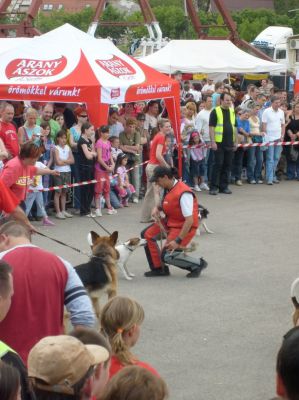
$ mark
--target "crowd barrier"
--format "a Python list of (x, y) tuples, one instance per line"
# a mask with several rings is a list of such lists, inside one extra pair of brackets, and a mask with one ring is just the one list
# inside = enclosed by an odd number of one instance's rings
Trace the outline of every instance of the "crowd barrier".
[[(95, 179), (79, 182), (50, 187), (37, 190), (28, 190), (28, 192), (45, 192), (52, 191), (65, 188), (70, 188), (92, 184), (99, 182), (98, 180)], [(240, 148), (261, 147), (280, 146), (299, 145), (299, 141), (293, 141), (289, 142), (283, 141), (273, 142), (256, 143), (240, 144), (236, 147)], [(211, 144), (202, 144), (195, 146), (182, 146), (182, 148), (201, 148), (199, 147), (211, 148)], [(129, 171), (139, 167), (148, 163), (148, 161), (146, 161), (136, 165), (128, 170)], [(111, 180), (119, 175), (115, 174), (111, 176)]]

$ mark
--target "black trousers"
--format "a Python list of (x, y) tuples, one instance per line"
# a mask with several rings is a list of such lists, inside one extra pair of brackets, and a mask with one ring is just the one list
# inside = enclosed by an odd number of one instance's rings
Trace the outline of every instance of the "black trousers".
[(217, 143), (217, 150), (213, 150), (214, 156), (214, 160), (212, 170), (211, 184), (210, 186), (211, 190), (216, 189), (224, 190), (228, 187), (232, 165), (233, 155), (234, 154), (233, 149), (229, 148), (223, 147)]
[[(84, 185), (80, 187), (80, 215), (85, 215), (89, 213), (90, 213), (92, 200), (94, 195), (94, 184), (87, 184), (89, 185)], [(94, 179), (94, 167), (93, 165), (89, 166), (80, 165), (80, 181), (85, 181)]]

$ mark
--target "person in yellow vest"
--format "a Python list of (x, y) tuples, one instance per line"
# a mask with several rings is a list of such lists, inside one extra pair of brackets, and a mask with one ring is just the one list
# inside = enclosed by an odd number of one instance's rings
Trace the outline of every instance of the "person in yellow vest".
[(209, 125), (211, 144), (211, 148), (214, 154), (214, 159), (210, 187), (210, 195), (216, 195), (219, 193), (230, 194), (232, 193), (228, 186), (230, 177), (231, 167), (232, 167), (233, 153), (237, 148), (236, 119), (235, 113), (232, 107), (232, 102), (231, 95), (227, 93), (222, 93), (220, 96), (220, 106), (213, 109), (210, 115)]
[[(19, 373), (20, 377), (21, 387), (21, 396), (22, 400), (31, 400), (35, 399), (33, 392), (29, 389), (27, 371), (25, 366), (22, 360), (18, 354), (6, 344), (0, 340), (0, 359), (3, 362), (11, 365), (17, 369)], [(13, 287), (13, 283), (12, 270), (10, 266), (5, 261), (0, 261), (0, 322), (5, 318), (10, 308), (11, 300), (14, 292)], [(1, 340), (1, 331), (0, 333), (0, 338)], [(26, 332), (23, 334), (29, 334)]]

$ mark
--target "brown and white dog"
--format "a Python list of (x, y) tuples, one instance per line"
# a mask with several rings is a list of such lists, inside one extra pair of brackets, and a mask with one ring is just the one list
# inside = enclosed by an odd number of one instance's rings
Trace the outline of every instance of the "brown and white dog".
[(295, 279), (291, 286), (291, 299), (295, 308), (295, 310), (293, 314), (293, 320), (294, 326), (295, 326), (299, 325), (299, 303), (296, 297), (295, 291), (297, 286), (299, 282), (299, 278), (298, 278), (296, 279)]
[(99, 320), (100, 314), (100, 299), (103, 294), (107, 293), (109, 299), (117, 295), (117, 261), (119, 257), (119, 252), (114, 248), (118, 238), (118, 232), (116, 231), (109, 236), (104, 236), (100, 237), (96, 232), (92, 231), (88, 234), (88, 241), (92, 250), (92, 255), (90, 259), (87, 263), (81, 264), (76, 266), (76, 271), (82, 281), (84, 286), (87, 290), (92, 302), (96, 316)]
[(135, 275), (128, 270), (127, 265), (128, 260), (134, 250), (135, 250), (139, 247), (144, 246), (146, 243), (146, 239), (136, 238), (132, 238), (125, 242), (117, 245), (115, 248), (119, 254), (119, 257), (117, 263), (118, 266), (122, 272), (124, 277), (128, 280), (132, 280), (132, 279)]

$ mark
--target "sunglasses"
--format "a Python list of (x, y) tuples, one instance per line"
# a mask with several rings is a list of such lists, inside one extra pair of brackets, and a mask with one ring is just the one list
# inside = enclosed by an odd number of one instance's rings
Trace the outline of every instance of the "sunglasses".
[(79, 117), (85, 118), (89, 118), (88, 117), (87, 115), (79, 115)]

